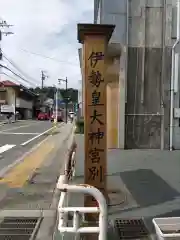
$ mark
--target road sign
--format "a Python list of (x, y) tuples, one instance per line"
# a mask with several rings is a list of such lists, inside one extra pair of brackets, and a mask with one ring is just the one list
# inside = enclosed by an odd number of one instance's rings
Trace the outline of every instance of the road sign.
[[(64, 104), (65, 103), (64, 100), (62, 100), (58, 99), (58, 106), (60, 104)], [(54, 106), (56, 104), (56, 100), (54, 100)]]
[(8, 113), (12, 112), (12, 114), (15, 110), (14, 111), (14, 106), (12, 105), (1, 105), (1, 112), (4, 113)]
[(77, 112), (78, 110), (78, 103), (75, 103), (74, 106), (74, 112)]

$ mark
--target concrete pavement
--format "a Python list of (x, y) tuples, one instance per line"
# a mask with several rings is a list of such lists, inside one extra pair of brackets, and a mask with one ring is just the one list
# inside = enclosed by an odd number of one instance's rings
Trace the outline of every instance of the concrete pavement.
[[(128, 150), (114, 149), (108, 151), (107, 174), (108, 191), (110, 200), (109, 211), (109, 219), (114, 227), (115, 219), (139, 219), (143, 218), (146, 225), (153, 236), (154, 230), (152, 223), (152, 219), (155, 217), (169, 217), (180, 216), (180, 172), (179, 174), (180, 165), (179, 156), (180, 152), (176, 151), (170, 152), (171, 151), (151, 150)], [(74, 182), (84, 184), (84, 139), (83, 135), (77, 135), (76, 138), (77, 143), (76, 162), (76, 176)], [(70, 206), (83, 206), (83, 196), (71, 195), (70, 202)], [(113, 239), (116, 239), (114, 235)]]
[[(27, 153), (31, 150), (33, 146), (35, 146), (45, 139), (48, 135), (48, 133), (42, 135), (42, 133), (46, 132), (50, 129), (52, 128), (52, 123), (45, 121), (46, 122), (34, 121), (23, 121), (21, 122), (17, 122), (13, 124), (8, 124), (1, 126), (0, 127), (0, 177), (3, 177), (2, 176), (8, 167), (12, 165), (16, 160), (20, 159)], [(24, 145), (23, 146), (24, 143), (28, 143)], [(31, 141), (29, 142), (26, 141)]]
[(49, 129), (52, 127), (52, 123), (51, 123), (48, 121), (43, 122), (37, 121), (26, 121), (22, 122), (18, 122), (13, 124), (8, 124), (0, 126), (0, 147), (5, 144), (17, 144), (15, 145), (21, 144), (29, 139), (34, 137), (35, 136), (40, 134), (48, 129)]
[(50, 136), (41, 143), (39, 147), (29, 154), (6, 174), (4, 176), (0, 181), (0, 219), (4, 216), (30, 216), (39, 214), (40, 216), (43, 212), (44, 219), (42, 222), (41, 227), (37, 235), (36, 239), (40, 240), (51, 239), (55, 225), (57, 208), (57, 204), (59, 197), (56, 192), (56, 184), (60, 174), (62, 174), (64, 170), (64, 162), (66, 158), (68, 149), (70, 145), (69, 138), (72, 134), (73, 124), (65, 124), (61, 127), (57, 129), (56, 134)]

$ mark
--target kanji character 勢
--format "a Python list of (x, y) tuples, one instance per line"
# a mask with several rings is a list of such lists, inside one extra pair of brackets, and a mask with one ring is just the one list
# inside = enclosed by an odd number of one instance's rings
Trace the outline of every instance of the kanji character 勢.
[(91, 84), (96, 87), (98, 88), (100, 86), (101, 82), (104, 82), (104, 79), (102, 79), (102, 74), (98, 71), (96, 71), (92, 70), (91, 75), (87, 78), (89, 79)]

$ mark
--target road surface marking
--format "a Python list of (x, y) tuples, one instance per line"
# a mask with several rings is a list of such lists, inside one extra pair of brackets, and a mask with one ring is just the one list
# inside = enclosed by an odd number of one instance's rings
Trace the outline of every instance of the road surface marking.
[[(34, 123), (23, 125), (16, 127), (5, 129), (7, 130), (0, 131), (0, 133), (5, 132), (6, 132), (17, 129), (22, 128), (28, 127), (34, 125), (38, 124), (37, 123), (36, 121), (36, 124)], [(39, 122), (38, 123), (39, 125)]]
[[(53, 127), (52, 127), (40, 134), (32, 138), (21, 144), (21, 146), (24, 146), (28, 144), (34, 140), (42, 136), (47, 133), (56, 128), (54, 125)], [(62, 125), (61, 123), (60, 125)]]
[(11, 145), (7, 144), (1, 147), (0, 148), (0, 154), (16, 146), (17, 145)]
[(42, 133), (22, 133), (16, 132), (18, 133), (14, 132), (0, 132), (0, 135), (37, 135)]
[(53, 150), (55, 146), (52, 142), (46, 141), (45, 143), (40, 146), (35, 151), (31, 153), (23, 159), (24, 160), (10, 170), (10, 172), (6, 174), (5, 175), (0, 181), (0, 183), (4, 183), (11, 187), (19, 188), (23, 186), (32, 175), (33, 172), (38, 168), (39, 168), (42, 163), (46, 160), (49, 155)]
[(5, 125), (5, 122), (1, 122), (0, 125), (0, 126)]
[(0, 170), (0, 178), (3, 178), (8, 171), (9, 171), (18, 164), (22, 162), (23, 161), (25, 157), (29, 156), (29, 155), (40, 147), (43, 143), (47, 141), (50, 136), (48, 136), (48, 137), (44, 139), (39, 143), (33, 147), (28, 151), (26, 152), (19, 158), (12, 163), (7, 166), (6, 166)]

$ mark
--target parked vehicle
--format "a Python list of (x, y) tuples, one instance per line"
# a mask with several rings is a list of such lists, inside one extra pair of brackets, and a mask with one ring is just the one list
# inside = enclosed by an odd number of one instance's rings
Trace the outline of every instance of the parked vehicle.
[(41, 113), (38, 114), (38, 118), (36, 119), (41, 120), (49, 120), (48, 114), (46, 113), (41, 112)]
[[(58, 122), (62, 122), (63, 120), (63, 112), (62, 111), (58, 111), (57, 116), (57, 120)], [(56, 112), (52, 112), (54, 113), (51, 115), (51, 122), (52, 120), (53, 122), (56, 117)]]
[(73, 112), (69, 112), (69, 118), (71, 122), (73, 122), (75, 115), (75, 113)]

